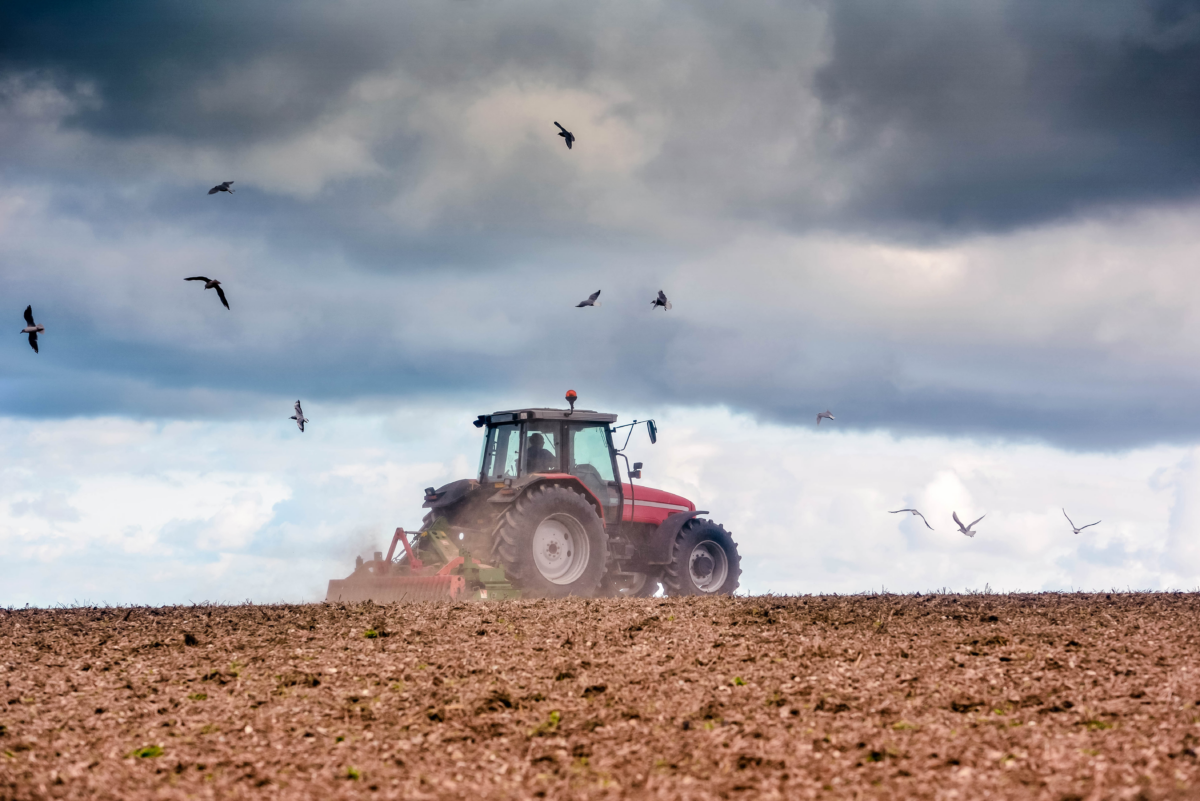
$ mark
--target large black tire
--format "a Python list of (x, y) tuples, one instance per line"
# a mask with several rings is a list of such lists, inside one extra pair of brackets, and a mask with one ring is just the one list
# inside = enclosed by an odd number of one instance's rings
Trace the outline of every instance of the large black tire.
[(693, 519), (688, 521), (677, 536), (672, 548), (671, 559), (664, 571), (662, 581), (667, 596), (732, 594), (739, 587), (740, 569), (740, 555), (732, 537), (723, 527), (710, 520)]
[(497, 531), (499, 556), (509, 581), (525, 595), (531, 597), (596, 596), (606, 571), (608, 538), (601, 519), (590, 502), (580, 493), (560, 485), (541, 484), (532, 488), (510, 506)]

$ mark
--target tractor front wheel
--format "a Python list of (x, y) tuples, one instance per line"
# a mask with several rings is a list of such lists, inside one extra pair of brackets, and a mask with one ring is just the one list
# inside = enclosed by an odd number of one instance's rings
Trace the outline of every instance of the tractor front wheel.
[(732, 536), (720, 525), (709, 520), (691, 519), (677, 536), (672, 548), (671, 559), (663, 573), (662, 582), (667, 596), (732, 594), (739, 585), (740, 571), (740, 555)]
[(595, 596), (605, 574), (607, 558), (607, 535), (601, 520), (592, 504), (577, 492), (559, 485), (538, 485), (514, 502), (506, 513), (498, 530), (500, 558), (508, 579), (525, 595), (533, 597)]

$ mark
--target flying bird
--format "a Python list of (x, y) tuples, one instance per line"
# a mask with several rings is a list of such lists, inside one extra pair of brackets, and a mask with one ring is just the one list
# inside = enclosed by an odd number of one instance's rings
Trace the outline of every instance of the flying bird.
[(295, 415), (288, 419), (295, 420), (301, 432), (303, 432), (305, 423), (309, 421), (303, 414), (300, 400), (297, 400), (294, 405)]
[(668, 310), (672, 308), (672, 304), (666, 297), (664, 292), (660, 289), (657, 297), (652, 303), (652, 311), (654, 308), (661, 307), (665, 310)]
[(1072, 527), (1074, 534), (1078, 535), (1083, 530), (1089, 527), (1097, 525), (1103, 521), (1100, 521), (1080, 527), (1076, 527), (1067, 514), (1064, 509), (1062, 510), (1064, 515)]
[(225, 192), (232, 193), (235, 191), (230, 187), (234, 181), (225, 181), (214, 187), (208, 191), (209, 196), (218, 192)]
[(827, 419), (834, 420), (835, 418), (828, 409), (826, 411), (818, 413), (817, 418), (817, 425), (819, 426), (822, 419)]
[(909, 512), (913, 515), (921, 518), (925, 524), (930, 530), (934, 530), (923, 515), (918, 510), (911, 508), (906, 508), (899, 510), (891, 511), (888, 513), (898, 513)]
[(591, 306), (600, 306), (601, 304), (598, 300), (599, 295), (601, 294), (601, 290), (598, 290), (593, 293), (585, 300), (577, 304), (577, 308)]
[(225, 295), (221, 287), (221, 282), (217, 280), (201, 276), (185, 278), (186, 281), (205, 281), (204, 290), (215, 288), (222, 304), (228, 309), (230, 308)]
[(44, 326), (35, 323), (33, 316), (31, 305), (27, 305), (24, 315), (27, 326), (20, 331), (20, 333), (28, 334), (28, 341), (35, 353), (39, 352), (37, 334), (45, 331)]
[(973, 538), (977, 532), (973, 530), (974, 526), (983, 519), (986, 515), (980, 517), (969, 525), (965, 526), (957, 516), (956, 512), (952, 512), (952, 516), (955, 522), (959, 527), (960, 532), (965, 535)]
[(571, 149), (576, 137), (559, 123), (556, 120), (554, 123), (560, 130), (559, 136), (564, 138), (567, 148)]

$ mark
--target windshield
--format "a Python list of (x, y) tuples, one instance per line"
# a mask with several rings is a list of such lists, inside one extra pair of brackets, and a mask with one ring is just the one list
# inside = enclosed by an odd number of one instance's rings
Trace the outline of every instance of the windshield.
[(490, 427), (485, 444), (481, 468), (481, 481), (497, 482), (509, 478), (516, 478), (518, 473), (518, 461), (520, 446), (519, 426), (515, 423)]

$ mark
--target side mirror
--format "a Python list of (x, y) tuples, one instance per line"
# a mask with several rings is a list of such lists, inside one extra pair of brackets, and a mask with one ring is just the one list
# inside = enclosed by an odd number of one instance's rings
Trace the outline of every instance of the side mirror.
[(486, 415), (479, 415), (477, 419), (473, 421), (473, 425), (478, 428), (482, 428), (486, 422)]
[(636, 478), (637, 479), (641, 479), (641, 471), (643, 464), (640, 462), (635, 462), (633, 465), (633, 470), (629, 471), (629, 477), (632, 479)]
[(633, 469), (636, 471), (640, 471), (643, 467), (643, 463), (641, 462), (635, 462), (633, 465)]
[(657, 440), (657, 428), (655, 422), (652, 420), (648, 420), (646, 424), (650, 440), (653, 445)]

